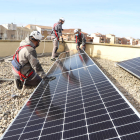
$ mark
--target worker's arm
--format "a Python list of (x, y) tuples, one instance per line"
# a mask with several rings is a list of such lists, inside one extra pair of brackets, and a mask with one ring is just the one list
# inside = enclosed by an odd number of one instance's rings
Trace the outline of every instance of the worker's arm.
[(62, 25), (60, 24), (58, 24), (57, 27), (59, 37), (63, 38), (62, 37)]
[(40, 63), (39, 62), (38, 58), (37, 60), (37, 55), (36, 50), (32, 50), (28, 55), (28, 60), (31, 66), (35, 71), (35, 72), (41, 76), (42, 78), (46, 75)]
[(86, 40), (84, 34), (81, 34), (82, 41), (82, 45), (83, 47), (86, 43)]

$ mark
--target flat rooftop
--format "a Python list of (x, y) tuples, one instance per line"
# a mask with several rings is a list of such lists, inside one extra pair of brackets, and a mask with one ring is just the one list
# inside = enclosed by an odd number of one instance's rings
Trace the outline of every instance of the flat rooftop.
[[(119, 67), (115, 65), (115, 63), (116, 62), (105, 59), (102, 59), (94, 57), (93, 60), (101, 69), (105, 74), (113, 83), (122, 93), (134, 107), (140, 114), (140, 80), (126, 71)], [(13, 81), (9, 81), (5, 82), (0, 81), (0, 128), (0, 136), (1, 136), (9, 125), (13, 120), (19, 111), (25, 103), (33, 91), (34, 91), (35, 87), (26, 88), (23, 94), (21, 94), (21, 90), (14, 89), (14, 83)], [(11, 70), (11, 64), (8, 62), (0, 62), (0, 66), (3, 70), (4, 76), (4, 78), (10, 79), (14, 78), (13, 77)], [(50, 68), (54, 62), (51, 61), (51, 56), (45, 56), (38, 58), (42, 66), (46, 73)], [(12, 98), (11, 95), (19, 95), (16, 97)], [(2, 76), (0, 70), (0, 77)]]

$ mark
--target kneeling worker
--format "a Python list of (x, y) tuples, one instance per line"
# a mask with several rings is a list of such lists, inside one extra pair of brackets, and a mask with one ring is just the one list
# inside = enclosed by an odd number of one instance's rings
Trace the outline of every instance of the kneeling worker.
[(85, 43), (86, 45), (86, 40), (84, 34), (78, 31), (80, 30), (76, 29), (74, 31), (76, 42), (76, 49), (79, 50), (80, 48), (81, 43), (82, 44), (81, 49), (85, 50), (86, 46)]
[(16, 85), (15, 85), (18, 89), (22, 89), (23, 84), (24, 80), (26, 80), (25, 85), (28, 86), (37, 86), (43, 78), (47, 78), (45, 73), (42, 67), (37, 58), (37, 54), (35, 49), (39, 46), (39, 43), (42, 38), (42, 37), (41, 33), (37, 31), (32, 31), (34, 32), (31, 32), (30, 36), (25, 38), (25, 40), (22, 40), (20, 44), (20, 46), (16, 51), (15, 55), (13, 56), (12, 65), (12, 71), (14, 75), (15, 79), (15, 81)]

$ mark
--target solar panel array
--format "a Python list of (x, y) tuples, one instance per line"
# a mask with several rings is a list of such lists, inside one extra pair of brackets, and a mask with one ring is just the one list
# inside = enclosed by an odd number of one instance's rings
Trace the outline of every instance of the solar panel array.
[(33, 93), (29, 100), (19, 113), (13, 122), (6, 131), (3, 136), (1, 140), (106, 140), (140, 140), (140, 121), (139, 114), (131, 105), (126, 99), (102, 72), (98, 67), (89, 57), (84, 51), (77, 52), (71, 51), (72, 52), (62, 53), (59, 58), (54, 64), (48, 73), (48, 76), (56, 76), (56, 79), (50, 82), (46, 81), (42, 81)]
[(139, 78), (140, 78), (140, 57), (136, 57), (138, 58), (135, 58), (123, 61), (117, 63), (117, 65), (118, 65), (127, 71)]

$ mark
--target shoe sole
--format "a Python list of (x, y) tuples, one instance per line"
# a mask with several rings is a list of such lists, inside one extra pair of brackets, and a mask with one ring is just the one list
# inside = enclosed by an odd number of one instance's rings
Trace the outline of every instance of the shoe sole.
[(56, 61), (56, 59), (51, 59), (51, 61)]

